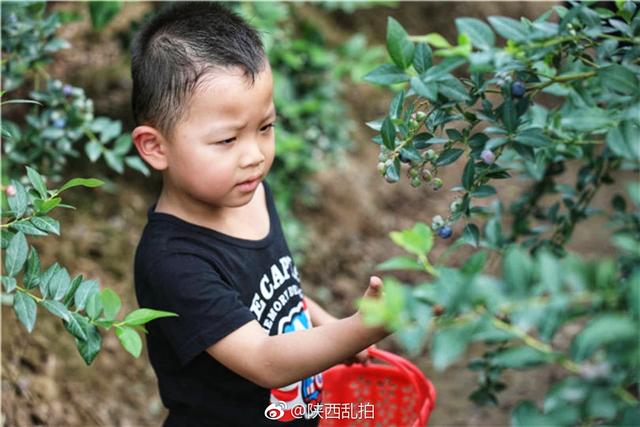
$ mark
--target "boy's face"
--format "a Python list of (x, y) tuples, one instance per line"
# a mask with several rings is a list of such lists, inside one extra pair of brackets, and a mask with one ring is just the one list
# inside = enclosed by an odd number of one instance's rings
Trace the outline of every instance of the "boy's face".
[(276, 116), (275, 106), (273, 102), (273, 77), (268, 63), (262, 72), (257, 75), (253, 86), (245, 77), (242, 69), (238, 67), (210, 72), (203, 79), (191, 99), (188, 110), (183, 119), (179, 120), (174, 128), (171, 139), (167, 145), (167, 168), (164, 172), (164, 182), (179, 200), (206, 208), (240, 207), (250, 202), (260, 181), (265, 178), (273, 162), (275, 151), (275, 134), (273, 126)]

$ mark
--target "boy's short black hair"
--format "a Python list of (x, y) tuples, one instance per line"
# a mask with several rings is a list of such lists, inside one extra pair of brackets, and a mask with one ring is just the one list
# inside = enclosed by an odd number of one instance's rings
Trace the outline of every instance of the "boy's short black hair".
[(146, 124), (154, 126), (168, 138), (176, 123), (188, 110), (188, 103), (203, 75), (213, 70), (236, 66), (242, 67), (251, 84), (255, 81), (255, 76), (265, 68), (266, 56), (258, 33), (239, 16), (225, 6), (212, 2), (177, 2), (166, 7), (148, 21), (137, 34), (132, 45), (132, 60), (131, 71), (133, 83), (132, 96), (132, 107), (134, 119), (137, 125)]

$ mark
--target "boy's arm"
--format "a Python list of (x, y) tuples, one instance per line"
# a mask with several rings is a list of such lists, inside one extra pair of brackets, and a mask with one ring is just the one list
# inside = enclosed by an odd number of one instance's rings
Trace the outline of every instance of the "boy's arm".
[(339, 320), (327, 312), (322, 307), (309, 297), (305, 296), (309, 312), (311, 319), (311, 324), (315, 327), (331, 322)]
[[(251, 321), (225, 337), (207, 349), (208, 353), (231, 370), (265, 388), (279, 388), (321, 372), (339, 363), (379, 341), (391, 333), (382, 327), (372, 327), (365, 324), (359, 311), (352, 316), (330, 322), (314, 328), (283, 334), (269, 336), (256, 320)], [(376, 298), (381, 294), (382, 281), (372, 279), (365, 296)]]

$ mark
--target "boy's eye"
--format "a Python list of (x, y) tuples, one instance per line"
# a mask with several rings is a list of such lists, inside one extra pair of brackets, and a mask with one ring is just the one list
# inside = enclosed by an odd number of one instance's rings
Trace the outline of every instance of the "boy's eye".
[(273, 122), (261, 128), (260, 131), (264, 132), (270, 129), (275, 127), (275, 122)]
[(231, 138), (227, 139), (224, 140), (220, 141), (219, 141), (214, 144), (218, 145), (226, 145), (230, 144), (235, 141), (235, 138)]

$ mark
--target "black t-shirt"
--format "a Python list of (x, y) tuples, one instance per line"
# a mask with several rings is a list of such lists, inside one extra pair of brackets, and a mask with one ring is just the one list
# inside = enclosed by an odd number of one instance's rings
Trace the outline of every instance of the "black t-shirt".
[[(149, 208), (148, 219), (135, 255), (135, 288), (139, 306), (178, 313), (179, 317), (160, 318), (148, 323), (146, 337), (150, 362), (158, 378), (160, 397), (170, 412), (163, 426), (316, 426), (320, 420), (312, 414), (295, 419), (288, 410), (295, 405), (321, 403), (322, 374), (316, 375), (280, 389), (265, 389), (228, 369), (206, 352), (206, 348), (255, 318), (270, 335), (275, 335), (310, 328), (311, 324), (296, 268), (283, 235), (279, 219), (269, 187), (264, 183), (266, 201), (270, 220), (270, 232), (263, 240), (249, 240), (237, 238), (188, 222), (170, 214), (154, 212), (155, 204)], [(265, 417), (265, 410), (271, 405), (281, 405), (286, 402), (285, 414), (276, 421)], [(283, 414), (280, 406), (269, 414)]]

